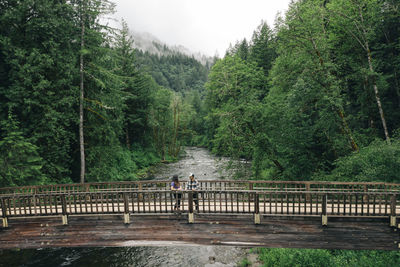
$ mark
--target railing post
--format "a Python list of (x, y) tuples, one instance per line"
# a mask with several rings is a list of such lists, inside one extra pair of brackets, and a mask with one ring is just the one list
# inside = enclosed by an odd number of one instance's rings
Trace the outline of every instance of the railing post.
[(128, 193), (123, 193), (124, 203), (124, 223), (126, 224), (130, 224), (130, 220), (129, 207), (129, 198)]
[[(252, 182), (249, 182), (249, 191), (252, 191), (254, 187)], [(253, 197), (253, 194), (248, 195), (250, 196), (249, 199), (250, 201), (255, 198), (251, 198)]]
[(254, 193), (254, 209), (255, 207), (254, 216), (254, 223), (256, 224), (260, 224), (261, 222), (259, 206), (259, 195), (256, 193)]
[[(141, 191), (143, 190), (143, 185), (140, 181), (138, 185), (138, 190)], [(140, 202), (141, 201), (143, 200), (143, 194), (141, 193), (139, 193), (138, 197)]]
[(322, 210), (322, 226), (327, 226), (328, 222), (327, 211), (327, 195), (325, 194), (324, 196), (323, 194)]
[(33, 194), (33, 199), (32, 197), (34, 209), (35, 213), (37, 213), (36, 204), (37, 206), (37, 200), (36, 196), (38, 192), (37, 192), (38, 190), (36, 186), (35, 186)]
[(190, 191), (188, 193), (188, 209), (189, 207), (188, 222), (190, 223), (194, 223), (194, 219), (193, 202), (193, 193), (194, 192)]
[(66, 199), (64, 194), (61, 195), (62, 212), (62, 224), (64, 225), (68, 225), (68, 221), (67, 208)]
[(390, 211), (391, 212), (390, 219), (390, 225), (391, 227), (395, 227), (396, 225), (396, 200), (397, 198), (395, 194), (393, 194), (392, 196), (391, 194), (391, 198)]
[[(310, 182), (306, 182), (305, 185), (306, 191), (309, 192), (310, 190)], [(306, 193), (306, 200), (307, 202), (310, 201), (310, 195), (311, 197), (310, 193)]]
[(2, 223), (4, 228), (7, 228), (8, 227), (8, 223), (7, 212), (6, 203), (4, 199), (5, 198), (1, 198), (1, 202), (2, 214)]
[[(363, 190), (366, 194), (368, 192), (368, 188), (366, 184), (364, 184), (363, 186)], [(363, 199), (364, 202), (368, 202), (368, 195), (364, 194)]]

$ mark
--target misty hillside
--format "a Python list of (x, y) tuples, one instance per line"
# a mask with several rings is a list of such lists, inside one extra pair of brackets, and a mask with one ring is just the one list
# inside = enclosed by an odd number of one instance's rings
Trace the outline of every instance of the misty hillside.
[(148, 52), (152, 54), (160, 56), (162, 55), (166, 56), (175, 54), (180, 53), (189, 57), (193, 57), (197, 60), (204, 65), (211, 65), (213, 61), (213, 58), (202, 54), (199, 52), (194, 52), (181, 45), (177, 45), (171, 46), (166, 44), (153, 35), (149, 33), (143, 32), (142, 33), (131, 31), (130, 33), (134, 40), (134, 48), (141, 50), (144, 52)]
[(213, 63), (214, 59), (198, 53), (194, 53), (182, 46), (169, 46), (158, 39), (154, 36), (148, 33), (140, 33), (130, 32), (134, 40), (133, 46), (136, 50), (136, 65), (142, 70), (150, 74), (158, 85), (176, 92), (185, 94), (190, 91), (196, 91), (202, 94), (209, 71)]

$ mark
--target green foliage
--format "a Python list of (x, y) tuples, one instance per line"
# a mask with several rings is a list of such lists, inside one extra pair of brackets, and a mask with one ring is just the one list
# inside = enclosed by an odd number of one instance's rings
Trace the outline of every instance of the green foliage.
[[(1, 134), (2, 164), (3, 185), (12, 184), (78, 181), (80, 160), (78, 134), (80, 82), (80, 56), (84, 58), (84, 131), (88, 181), (136, 179), (149, 165), (159, 160), (176, 159), (182, 145), (208, 146), (214, 153), (252, 161), (253, 177), (265, 179), (318, 179), (398, 182), (395, 171), (399, 169), (399, 141), (393, 135), (400, 126), (400, 45), (399, 1), (364, 0), (360, 1), (331, 0), (293, 1), (283, 17), (279, 17), (273, 30), (264, 22), (255, 30), (251, 40), (241, 40), (209, 71), (210, 64), (203, 65), (195, 59), (157, 44), (159, 55), (134, 50), (127, 25), (123, 22), (121, 31), (115, 31), (102, 24), (101, 16), (112, 12), (114, 5), (108, 1), (66, 1), (0, 1), (0, 123), (4, 129)], [(385, 118), (392, 145), (386, 145), (383, 123)], [(85, 29), (81, 46), (82, 25)], [(10, 110), (13, 115), (10, 119), (7, 115)]]
[(158, 154), (152, 149), (146, 148), (148, 149), (144, 149), (140, 146), (136, 145), (137, 146), (133, 147), (132, 154), (133, 159), (139, 170), (144, 169), (157, 163), (161, 160)]
[[(176, 147), (175, 152), (169, 151), (170, 154), (176, 157), (177, 153), (177, 145), (186, 145), (205, 146), (205, 141), (207, 128), (205, 123), (206, 109), (204, 102), (205, 94), (204, 86), (209, 72), (209, 63), (203, 64), (194, 58), (172, 50), (165, 46), (154, 43), (153, 44), (159, 48), (160, 54), (156, 55), (141, 51), (137, 51), (137, 64), (141, 71), (148, 71), (158, 86), (176, 92), (176, 96), (180, 97), (178, 110), (180, 115), (179, 122), (177, 137), (177, 142), (173, 141), (172, 147)], [(169, 134), (170, 138), (174, 139), (173, 135)], [(158, 140), (158, 136), (154, 139)]]
[(76, 118), (72, 111), (76, 103), (77, 91), (74, 82), (76, 71), (75, 67), (77, 48), (72, 45), (75, 35), (73, 21), (73, 11), (70, 6), (57, 1), (34, 1), (27, 0), (18, 2), (12, 1), (4, 2), (0, 17), (0, 80), (0, 115), (0, 120), (8, 120), (4, 117), (11, 108), (16, 120), (20, 122), (20, 130), (24, 136), (29, 138), (29, 142), (37, 148), (37, 153), (43, 160), (42, 172), (54, 182), (61, 182), (71, 175), (72, 152), (75, 136), (74, 129)]
[[(293, 180), (306, 179), (329, 179), (398, 181), (393, 171), (400, 168), (397, 152), (398, 141), (394, 140), (393, 146), (385, 146), (379, 140), (384, 137), (383, 122), (385, 117), (390, 135), (400, 127), (399, 104), (400, 97), (398, 68), (399, 50), (398, 41), (400, 37), (399, 26), (399, 3), (394, 1), (352, 1), (336, 0), (332, 1), (312, 0), (292, 2), (284, 17), (278, 17), (274, 32), (263, 22), (256, 30), (250, 43), (244, 40), (229, 49), (224, 59), (217, 63), (211, 71), (207, 85), (208, 100), (207, 133), (211, 141), (209, 145), (215, 153), (251, 159), (253, 164), (253, 174), (256, 178)], [(262, 68), (264, 84), (258, 87), (259, 97), (250, 101), (255, 86), (246, 83), (252, 77), (243, 75), (244, 69), (227, 67), (235, 57), (246, 65), (254, 65)], [(246, 103), (242, 113), (235, 113), (242, 103)], [(238, 86), (244, 93), (237, 93)]]
[(237, 56), (226, 56), (225, 58), (217, 62), (213, 67), (206, 85), (208, 106), (210, 109), (210, 113), (208, 119), (215, 122), (214, 137), (212, 141), (213, 152), (230, 156), (251, 158), (251, 149), (256, 133), (257, 121), (260, 116), (261, 106), (261, 101), (265, 92), (265, 79), (261, 69), (251, 63), (247, 63)]
[[(192, 58), (178, 53), (160, 58), (135, 51), (126, 23), (122, 23), (122, 31), (117, 31), (104, 25), (100, 17), (113, 11), (114, 4), (107, 0), (67, 1), (24, 0), (0, 2), (0, 122), (4, 129), (1, 138), (2, 159), (2, 185), (21, 185), (25, 183), (43, 183), (46, 176), (51, 183), (77, 182), (79, 178), (80, 158), (79, 134), (80, 58), (83, 57), (84, 108), (83, 123), (87, 181), (126, 180), (137, 179), (139, 173), (161, 159), (175, 158), (183, 142), (191, 143), (191, 136), (201, 136), (202, 122), (194, 113), (194, 104), (198, 113), (202, 105), (201, 94), (189, 99), (182, 94), (176, 94), (172, 91), (186, 91), (201, 92), (209, 69)], [(169, 89), (162, 89), (142, 67), (143, 58), (158, 61), (156, 69), (161, 66), (168, 80)], [(20, 123), (16, 129), (5, 115), (10, 109), (13, 113), (13, 121)], [(161, 141), (153, 134), (155, 130), (165, 137)]]
[(239, 262), (238, 266), (241, 267), (246, 267), (251, 266), (252, 263), (246, 258), (244, 259), (240, 262)]
[(43, 160), (38, 153), (38, 147), (31, 143), (24, 137), (11, 113), (9, 113), (8, 120), (1, 125), (3, 135), (0, 138), (0, 186), (4, 187), (7, 186), (17, 186), (37, 184), (42, 184), (46, 181), (44, 176), (41, 171), (44, 164)]
[(263, 266), (273, 267), (305, 266), (316, 267), (325, 266), (323, 267), (337, 266), (332, 264), (330, 252), (326, 250), (319, 250), (317, 249), (313, 250), (291, 249), (260, 249), (260, 254), (259, 259), (263, 262)]
[(396, 251), (391, 252), (381, 251), (362, 251), (340, 250), (325, 250), (317, 249), (313, 250), (301, 249), (284, 249), (280, 248), (272, 249), (263, 248), (258, 250), (259, 258), (265, 267), (276, 266), (282, 267), (291, 266), (322, 266), (326, 267), (335, 266), (349, 266), (353, 267), (364, 266), (375, 266), (379, 267), (390, 266), (396, 266), (400, 264), (400, 253)]
[(96, 164), (93, 164), (88, 168), (87, 175), (88, 180), (92, 182), (103, 181), (123, 181), (136, 180), (137, 176), (135, 175), (137, 168), (136, 164), (133, 158), (132, 151), (124, 150), (117, 146), (116, 147), (106, 146), (97, 146), (91, 150), (87, 160), (90, 162), (96, 162)]
[[(399, 176), (400, 156), (400, 141), (393, 138), (392, 145), (388, 145), (385, 141), (377, 140), (365, 147), (361, 148), (359, 152), (354, 152), (348, 156), (340, 158), (335, 162), (335, 168), (330, 175), (326, 175), (325, 179), (331, 180), (350, 181), (358, 181), (363, 182), (380, 181), (396, 183), (400, 182)], [(318, 180), (318, 175), (314, 178)]]
[(204, 90), (204, 83), (206, 82), (208, 73), (208, 67), (202, 64), (192, 57), (187, 56), (181, 53), (172, 51), (165, 46), (161, 55), (150, 54), (149, 52), (137, 51), (137, 57), (138, 65), (145, 69), (148, 69), (153, 78), (159, 85), (177, 92), (183, 93), (186, 91), (195, 90), (200, 92)]

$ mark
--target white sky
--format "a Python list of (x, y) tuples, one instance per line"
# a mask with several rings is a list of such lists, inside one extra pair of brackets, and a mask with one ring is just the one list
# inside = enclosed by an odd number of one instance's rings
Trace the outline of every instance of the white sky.
[(290, 0), (113, 0), (117, 4), (115, 17), (119, 19), (123, 18), (127, 22), (130, 29), (137, 32), (147, 32), (152, 34), (169, 45), (182, 45), (194, 52), (201, 52), (209, 56), (213, 56), (217, 51), (220, 56), (223, 56), (230, 43), (235, 44), (237, 40), (247, 39), (251, 39), (252, 34), (262, 20), (267, 21), (270, 27), (273, 27), (276, 15), (279, 11), (283, 13), (288, 7)]

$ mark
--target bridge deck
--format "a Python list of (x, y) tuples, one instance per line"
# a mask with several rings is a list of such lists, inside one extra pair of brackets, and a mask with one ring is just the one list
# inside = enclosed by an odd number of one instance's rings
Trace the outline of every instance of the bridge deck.
[(92, 216), (71, 216), (69, 225), (65, 226), (61, 225), (59, 218), (32, 218), (28, 221), (21, 219), (10, 220), (10, 228), (0, 228), (0, 249), (17, 248), (61, 247), (122, 246), (165, 245), (185, 244), (214, 245), (228, 245), (254, 247), (256, 246), (271, 247), (343, 249), (370, 249), (393, 250), (398, 249), (399, 235), (396, 230), (388, 227), (387, 220), (379, 219), (369, 219), (331, 218), (327, 227), (322, 227), (319, 218), (296, 218), (263, 216), (261, 225), (254, 225), (251, 216), (216, 216), (198, 215), (194, 224), (187, 223), (187, 217), (182, 215), (147, 216), (143, 215), (132, 216), (132, 223), (128, 225), (121, 224), (122, 216), (114, 215), (100, 217)]
[[(275, 183), (257, 184), (243, 181), (243, 189), (231, 189), (229, 184), (212, 184), (211, 188), (195, 191), (182, 191), (178, 194), (165, 188), (154, 189), (155, 182), (149, 182), (145, 189), (142, 183), (87, 185), (66, 188), (62, 186), (46, 187), (10, 188), (0, 192), (0, 215), (2, 223), (0, 230), (0, 248), (27, 248), (73, 246), (128, 246), (148, 244), (178, 242), (200, 244), (210, 244), (279, 247), (320, 248), (341, 249), (398, 249), (400, 238), (397, 229), (397, 217), (400, 213), (400, 196), (399, 185), (375, 184), (336, 184), (330, 188), (331, 184), (321, 184), (325, 189), (310, 190), (313, 184), (293, 184), (300, 189), (293, 190), (292, 184), (281, 184), (274, 190), (255, 190), (256, 186), (264, 185), (270, 187)], [(174, 213), (173, 206), (181, 195), (181, 213)], [(198, 200), (199, 210), (193, 214)]]

